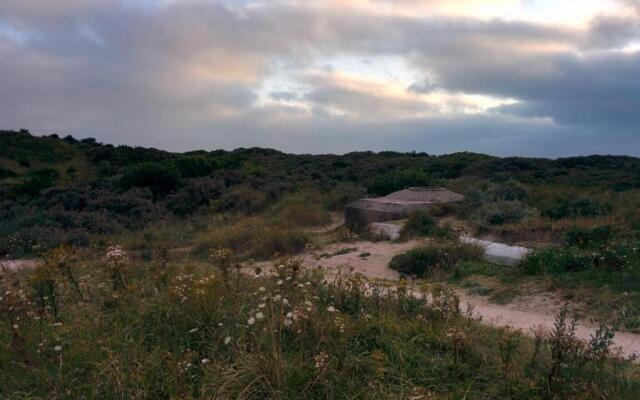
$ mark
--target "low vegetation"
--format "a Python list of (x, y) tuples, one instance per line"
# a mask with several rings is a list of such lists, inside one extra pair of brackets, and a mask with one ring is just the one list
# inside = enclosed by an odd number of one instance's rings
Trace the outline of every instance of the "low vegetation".
[(588, 344), (576, 341), (568, 313), (559, 314), (555, 331), (536, 335), (535, 341), (524, 337), (518, 330), (483, 327), (462, 312), (454, 295), (445, 289), (432, 288), (427, 295), (416, 297), (402, 285), (396, 288), (373, 285), (354, 275), (323, 276), (319, 271), (305, 271), (296, 263), (281, 261), (254, 277), (242, 275), (232, 269), (234, 253), (221, 248), (212, 252), (208, 263), (175, 262), (161, 251), (145, 262), (118, 247), (111, 247), (102, 258), (63, 247), (47, 254), (46, 263), (32, 273), (2, 274), (0, 340), (8, 345), (0, 354), (0, 395), (10, 398), (285, 398), (444, 398), (633, 398), (640, 390), (637, 368), (611, 350), (610, 333), (603, 327)]
[(452, 271), (457, 264), (462, 261), (479, 260), (483, 253), (483, 249), (479, 246), (468, 244), (450, 242), (452, 243), (432, 243), (414, 248), (405, 253), (399, 254), (393, 257), (389, 264), (389, 267), (403, 274), (410, 275), (414, 275), (418, 277), (426, 277), (436, 272), (445, 272)]

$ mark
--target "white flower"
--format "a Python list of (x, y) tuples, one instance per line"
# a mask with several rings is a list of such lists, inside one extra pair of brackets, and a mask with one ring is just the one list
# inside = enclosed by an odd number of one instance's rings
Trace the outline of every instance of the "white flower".
[(328, 308), (327, 306), (327, 311), (331, 313), (333, 313), (337, 311), (335, 307), (333, 306), (329, 306)]
[(58, 345), (54, 347), (54, 351), (59, 352), (62, 350), (62, 347)]
[(257, 312), (255, 316), (256, 319), (258, 320), (262, 320), (264, 318), (264, 314), (261, 312)]
[(283, 284), (283, 281), (281, 280), (279, 280), (275, 283), (280, 286), (281, 285)]
[(258, 306), (258, 308), (262, 309), (263, 308), (267, 305), (264, 303), (260, 303)]
[(227, 345), (231, 342), (231, 338), (232, 337), (229, 336), (225, 337), (224, 342), (225, 345)]
[(221, 323), (220, 321), (218, 324), (219, 327), (222, 327), (223, 325), (222, 321)]
[(255, 323), (256, 319), (254, 317), (250, 317), (247, 322), (249, 326), (250, 325), (253, 325)]
[(260, 293), (261, 292), (265, 292), (266, 290), (267, 289), (263, 286), (259, 288)]
[(287, 328), (288, 327), (292, 326), (293, 322), (291, 319), (286, 319), (284, 320), (284, 324)]
[(189, 333), (194, 333), (198, 331), (198, 328), (194, 328), (190, 330), (189, 329)]
[(279, 295), (275, 295), (274, 298), (275, 301), (279, 301), (282, 297), (282, 296), (278, 294)]
[(14, 330), (17, 330), (19, 327), (19, 325), (17, 324), (15, 324), (12, 326)]
[(201, 361), (202, 364), (205, 364), (209, 363), (210, 360), (207, 358), (203, 358)]
[(284, 298), (282, 301), (283, 304), (285, 305), (289, 305), (289, 302), (287, 298)]

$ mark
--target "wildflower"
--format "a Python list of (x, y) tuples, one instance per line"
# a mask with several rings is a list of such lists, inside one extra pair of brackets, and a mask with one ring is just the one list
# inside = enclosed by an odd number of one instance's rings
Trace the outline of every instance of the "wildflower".
[(228, 345), (231, 341), (231, 337), (230, 336), (226, 336), (228, 337), (225, 337), (224, 341), (224, 345)]
[(250, 325), (253, 325), (255, 323), (256, 319), (254, 317), (250, 317), (247, 322), (249, 326)]
[(258, 320), (262, 320), (264, 318), (264, 314), (261, 312), (257, 312), (255, 316), (256, 319)]
[(17, 324), (15, 324), (12, 326), (14, 330), (17, 330), (19, 327), (19, 325)]
[(281, 286), (283, 283), (283, 281), (281, 280), (279, 280), (275, 283), (279, 286)]
[(189, 333), (194, 333), (198, 331), (198, 328), (194, 328), (190, 330), (189, 329)]
[(288, 312), (286, 315), (286, 317), (290, 319), (293, 318), (293, 314), (292, 312)]
[(282, 298), (282, 296), (278, 294), (279, 295), (275, 295), (274, 298), (275, 301), (280, 301)]
[(258, 306), (258, 308), (262, 309), (263, 308), (267, 305), (264, 303), (260, 303)]
[(285, 297), (282, 301), (283, 305), (289, 305), (289, 300), (286, 298)]
[(315, 356), (314, 355), (315, 367), (317, 369), (323, 369), (326, 364), (328, 360), (328, 356), (323, 350), (322, 352)]
[(287, 327), (289, 327), (293, 325), (293, 321), (290, 319), (285, 319), (284, 321), (284, 325)]
[(262, 285), (259, 289), (260, 292), (265, 292), (266, 290), (267, 289), (263, 286)]
[(222, 321), (221, 323), (220, 321), (218, 324), (219, 327), (222, 327), (223, 325)]
[(210, 362), (211, 361), (207, 358), (203, 358), (201, 361), (202, 364), (206, 364)]
[(54, 348), (55, 353), (56, 352), (60, 352), (62, 349), (62, 347), (58, 345), (57, 344)]
[(52, 325), (52, 326), (57, 327), (62, 326), (62, 323), (61, 322), (57, 322), (53, 324)]
[(331, 313), (333, 313), (337, 311), (335, 307), (333, 306), (329, 306), (328, 308), (327, 306), (327, 311)]

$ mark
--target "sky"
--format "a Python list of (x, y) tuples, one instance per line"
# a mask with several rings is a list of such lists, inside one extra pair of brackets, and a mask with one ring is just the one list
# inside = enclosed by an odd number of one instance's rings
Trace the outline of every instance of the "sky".
[(469, 151), (498, 155), (556, 157), (593, 154), (619, 154), (640, 156), (640, 0), (252, 0), (0, 0), (0, 129), (29, 129), (34, 133), (93, 137), (102, 142), (155, 147), (173, 151), (261, 146), (297, 153), (341, 153), (366, 150), (422, 151), (433, 154)]

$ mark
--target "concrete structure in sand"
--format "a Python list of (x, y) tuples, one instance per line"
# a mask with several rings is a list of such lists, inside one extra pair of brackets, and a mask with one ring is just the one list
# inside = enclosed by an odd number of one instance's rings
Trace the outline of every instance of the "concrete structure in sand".
[(378, 222), (390, 221), (404, 219), (412, 212), (418, 210), (425, 210), (437, 205), (460, 202), (464, 199), (463, 195), (456, 193), (444, 188), (434, 188), (410, 187), (410, 188), (395, 192), (384, 197), (359, 199), (351, 203), (346, 207), (345, 214), (345, 222), (348, 227), (364, 226)]

